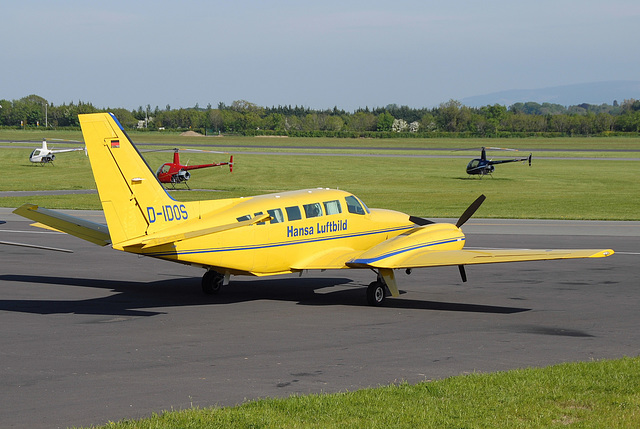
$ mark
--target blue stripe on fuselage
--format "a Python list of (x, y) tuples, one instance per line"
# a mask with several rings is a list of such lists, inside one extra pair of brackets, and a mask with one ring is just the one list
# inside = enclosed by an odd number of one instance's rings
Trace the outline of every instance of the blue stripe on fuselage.
[(255, 250), (278, 247), (283, 247), (325, 241), (329, 241), (345, 239), (394, 232), (412, 229), (415, 228), (415, 225), (407, 225), (409, 226), (397, 227), (373, 231), (366, 231), (349, 234), (343, 234), (335, 236), (316, 238), (305, 240), (277, 242), (275, 243), (268, 243), (260, 245), (242, 246), (219, 248), (197, 249), (179, 252), (158, 252), (142, 253), (145, 255), (155, 257), (185, 255), (203, 253), (213, 253), (237, 251)]

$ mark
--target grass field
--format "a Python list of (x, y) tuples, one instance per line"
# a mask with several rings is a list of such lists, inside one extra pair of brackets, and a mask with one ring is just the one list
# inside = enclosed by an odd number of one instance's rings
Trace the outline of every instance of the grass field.
[[(500, 138), (494, 139), (472, 138), (467, 139), (451, 138), (435, 138), (359, 139), (314, 138), (265, 137), (215, 136), (205, 136), (185, 137), (176, 132), (151, 132), (129, 131), (129, 135), (136, 144), (154, 143), (165, 144), (192, 144), (212, 146), (222, 145), (276, 146), (287, 146), (291, 147), (312, 146), (339, 148), (347, 146), (352, 147), (371, 148), (406, 147), (419, 149), (426, 148), (441, 148), (452, 149), (473, 148), (482, 146), (491, 147), (503, 147), (523, 150), (570, 149), (582, 148), (588, 150), (640, 150), (640, 139), (636, 137), (590, 137), (544, 138)], [(59, 139), (83, 141), (81, 131), (32, 130), (18, 130), (0, 129), (0, 141), (13, 141), (17, 142)]]
[[(640, 220), (640, 185), (638, 179), (640, 163), (634, 160), (620, 161), (605, 158), (640, 159), (640, 139), (627, 138), (527, 139), (492, 140), (446, 139), (307, 139), (236, 137), (182, 137), (176, 134), (148, 133), (133, 133), (132, 138), (143, 151), (151, 147), (143, 143), (162, 143), (183, 148), (201, 144), (212, 150), (221, 149), (234, 153), (235, 166), (233, 175), (223, 168), (206, 169), (193, 172), (189, 185), (195, 189), (215, 190), (219, 192), (175, 191), (171, 195), (178, 200), (227, 198), (295, 189), (320, 187), (339, 188), (355, 193), (371, 207), (389, 208), (424, 217), (456, 217), (482, 192), (489, 198), (475, 216), (489, 218), (588, 219), (609, 220)], [(88, 160), (81, 151), (59, 155), (55, 165), (33, 165), (26, 160), (35, 143), (4, 143), (0, 144), (5, 170), (11, 172), (0, 182), (0, 191), (23, 190), (42, 190), (95, 189)], [(478, 151), (454, 152), (455, 148), (497, 145), (534, 151), (533, 167), (518, 163), (497, 166), (493, 177), (477, 178), (465, 174), (466, 161), (478, 156)], [(0, 207), (16, 207), (27, 202), (50, 208), (100, 209), (98, 195), (66, 195), (60, 196), (0, 197)], [(0, 140), (38, 140), (46, 134), (38, 131), (24, 132), (0, 130)], [(192, 164), (226, 160), (228, 155), (183, 153), (181, 159)], [(169, 152), (143, 152), (153, 170), (172, 158)], [(79, 132), (64, 132), (55, 138), (82, 139)], [(493, 152), (494, 157), (519, 155), (523, 152)], [(444, 158), (408, 157), (415, 154), (448, 156)], [(599, 160), (558, 159), (565, 157), (603, 158)], [(292, 155), (273, 154), (275, 152), (296, 152)]]
[(112, 423), (102, 427), (111, 429), (146, 428), (333, 428), (551, 428), (569, 427), (590, 428), (640, 428), (640, 358), (626, 358), (619, 360), (557, 365), (541, 369), (525, 369), (488, 374), (473, 374), (411, 385), (405, 383), (383, 387), (336, 394), (297, 396), (284, 399), (267, 399), (250, 402), (236, 407), (197, 409), (162, 413), (143, 420)]

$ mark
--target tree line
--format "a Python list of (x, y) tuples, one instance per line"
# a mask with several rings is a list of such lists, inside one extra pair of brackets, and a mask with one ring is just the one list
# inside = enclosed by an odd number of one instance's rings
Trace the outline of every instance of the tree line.
[(640, 131), (640, 100), (629, 99), (619, 103), (597, 105), (583, 104), (566, 107), (558, 104), (529, 102), (516, 103), (508, 107), (498, 104), (479, 107), (469, 107), (456, 100), (449, 100), (434, 108), (414, 108), (392, 104), (385, 107), (363, 108), (350, 112), (337, 108), (320, 110), (299, 106), (262, 107), (245, 100), (238, 100), (229, 105), (220, 102), (215, 108), (211, 106), (172, 109), (168, 104), (164, 109), (139, 106), (135, 111), (122, 108), (101, 109), (82, 101), (54, 105), (38, 95), (30, 95), (19, 100), (0, 100), (0, 127), (19, 128), (79, 128), (78, 114), (110, 111), (114, 113), (125, 128), (145, 130), (193, 130), (206, 134), (271, 135), (349, 137), (507, 137), (546, 136), (637, 135)]

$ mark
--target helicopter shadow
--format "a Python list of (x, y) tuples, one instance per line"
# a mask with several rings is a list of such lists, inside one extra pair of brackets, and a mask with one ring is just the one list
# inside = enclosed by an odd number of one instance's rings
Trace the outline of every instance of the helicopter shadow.
[(488, 180), (492, 182), (494, 181), (501, 182), (513, 182), (514, 180), (515, 179), (501, 177), (497, 178), (496, 178), (492, 176), (488, 175), (483, 177), (470, 176), (464, 177), (461, 176), (453, 178), (456, 180), (467, 181), (479, 181)]
[[(343, 306), (368, 307), (365, 297), (365, 285), (356, 283), (347, 278), (336, 277), (283, 278), (234, 281), (217, 295), (204, 295), (201, 290), (199, 278), (178, 278), (147, 282), (125, 281), (85, 278), (9, 274), (0, 276), (0, 281), (9, 282), (82, 287), (109, 291), (114, 293), (103, 297), (75, 300), (23, 300), (0, 299), (0, 310), (44, 315), (57, 314), (70, 314), (149, 317), (168, 313), (158, 309), (208, 305), (229, 305), (260, 300), (290, 302), (300, 305), (313, 306)], [(380, 308), (427, 310), (503, 314), (511, 314), (531, 310), (524, 308), (404, 299), (400, 297), (387, 299)]]

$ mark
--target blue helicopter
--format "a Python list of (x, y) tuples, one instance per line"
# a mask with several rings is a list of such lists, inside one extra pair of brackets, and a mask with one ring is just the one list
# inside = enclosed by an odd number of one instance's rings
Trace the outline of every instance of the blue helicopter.
[(529, 166), (531, 166), (532, 158), (531, 152), (528, 157), (511, 159), (497, 160), (488, 160), (486, 156), (486, 149), (515, 151), (517, 149), (511, 149), (488, 147), (489, 148), (481, 147), (481, 157), (471, 160), (466, 167), (466, 172), (470, 175), (480, 175), (482, 176), (493, 173), (495, 169), (494, 165), (513, 162), (524, 162), (528, 161)]

